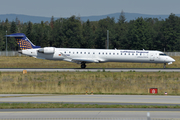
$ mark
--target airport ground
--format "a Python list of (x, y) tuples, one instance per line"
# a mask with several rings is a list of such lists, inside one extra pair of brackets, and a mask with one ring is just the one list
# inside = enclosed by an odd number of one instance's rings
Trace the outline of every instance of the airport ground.
[[(167, 110), (169, 111), (159, 110), (152, 110), (145, 111), (147, 110), (141, 109), (139, 112), (138, 110), (134, 111), (131, 109), (128, 111), (120, 109), (105, 109), (105, 110), (101, 108), (102, 109), (79, 109), (81, 110), (75, 109), (68, 109), (70, 110), (60, 109), (53, 110), (49, 109), (34, 110), (30, 110), (32, 109), (26, 110), (12, 109), (8, 111), (0, 111), (0, 120), (179, 120), (180, 116), (179, 111), (175, 111)], [(147, 117), (147, 115), (149, 112), (150, 117)]]
[[(36, 59), (32, 57), (2, 57), (1, 55), (0, 60), (0, 68), (80, 68), (80, 66), (79, 64), (62, 61), (52, 61), (48, 60)], [(85, 68), (163, 68), (163, 64), (145, 63), (125, 63), (113, 62), (110, 62), (106, 63), (93, 63), (87, 64), (87, 67)], [(172, 58), (173, 58), (177, 61), (173, 62), (174, 63), (170, 65), (166, 65), (167, 68), (180, 68), (180, 56), (173, 56)]]
[[(148, 94), (148, 88), (158, 88), (159, 94), (163, 94), (166, 92), (172, 95), (179, 95), (180, 93), (179, 84), (180, 86), (180, 74), (177, 72), (132, 72), (134, 71), (128, 72), (91, 72), (89, 71), (85, 72), (81, 72), (75, 71), (77, 72), (29, 72), (26, 74), (22, 74), (22, 72), (0, 72), (0, 93), (6, 94), (13, 93), (28, 93), (39, 94), (37, 93), (43, 94), (47, 93), (48, 94), (81, 94), (93, 92), (95, 94)], [(70, 67), (77, 67), (76, 64), (67, 62), (59, 61), (52, 61), (36, 59), (31, 57), (0, 57), (0, 64), (1, 68), (35, 68), (39, 67), (44, 68), (48, 68), (63, 67), (61, 68)], [(163, 64), (148, 64), (126, 63), (106, 63), (102, 64), (88, 64), (94, 67), (104, 68), (109, 67), (119, 67), (140, 68), (144, 67), (149, 68), (154, 68), (159, 67)], [(177, 61), (167, 67), (178, 67), (180, 63), (180, 56), (176, 56), (173, 58)]]
[[(96, 119), (111, 118), (109, 119), (118, 118), (143, 118), (147, 119), (147, 112), (150, 112), (152, 118), (179, 118), (179, 99), (180, 91), (179, 87), (180, 83), (180, 76), (179, 72), (106, 72), (101, 71), (93, 72), (88, 71), (86, 72), (29, 72), (26, 74), (22, 74), (22, 72), (0, 72), (0, 88), (1, 98), (0, 96), (1, 105), (7, 103), (6, 105), (15, 103), (20, 104), (29, 104), (27, 103), (35, 104), (44, 101), (43, 105), (53, 101), (48, 100), (51, 98), (54, 102), (69, 104), (77, 104), (73, 106), (80, 104), (101, 104), (101, 107), (108, 106), (111, 108), (119, 106), (128, 107), (123, 109), (122, 108), (114, 109), (104, 108), (106, 109), (98, 108), (100, 109), (94, 108), (90, 109), (84, 108), (71, 108), (67, 110), (65, 108), (61, 109), (14, 109), (0, 110), (0, 119), (15, 118), (52, 118), (71, 119), (76, 118), (83, 119), (81, 118), (89, 119), (91, 118)], [(31, 57), (0, 57), (0, 68), (79, 68), (80, 66), (76, 64), (60, 61), (52, 61), (35, 59)], [(162, 68), (163, 64), (120, 63), (119, 63), (105, 63), (101, 64), (87, 64), (88, 68)], [(172, 64), (166, 67), (168, 68), (179, 68), (180, 62), (180, 57), (172, 57), (177, 61)], [(154, 95), (150, 95), (148, 92), (148, 88), (158, 88), (158, 94)], [(139, 108), (130, 108), (127, 106), (134, 106), (138, 107), (143, 106)], [(105, 100), (112, 99), (117, 101), (109, 102)], [(83, 97), (86, 97), (87, 101), (83, 103)], [(163, 95), (165, 91), (169, 94), (167, 96)], [(118, 94), (124, 95), (123, 97), (119, 98)], [(28, 97), (21, 94), (26, 94), (31, 95)], [(164, 109), (156, 109), (159, 106)], [(39, 94), (42, 98), (34, 95)], [(67, 97), (67, 99), (61, 98), (62, 96)], [(41, 96), (45, 94), (49, 94), (46, 96)], [(94, 95), (90, 95), (92, 91)], [(112, 95), (113, 93), (114, 97), (107, 95)], [(129, 93), (130, 97), (127, 99), (128, 95)], [(15, 96), (19, 94), (22, 95)], [(75, 96), (68, 96), (73, 95)]]
[(153, 95), (155, 96), (149, 95), (90, 95), (92, 94), (86, 95), (68, 95), (48, 94), (0, 94), (1, 98), (0, 99), (0, 109), (4, 109), (9, 108), (13, 109), (18, 108), (174, 108), (179, 109), (180, 107), (180, 96), (163, 95)]
[[(180, 118), (180, 109), (176, 106), (179, 106), (180, 102), (180, 96), (163, 96), (155, 95), (157, 96), (145, 95), (89, 95), (53, 95), (45, 94), (47, 95), (37, 94), (0, 94), (1, 98), (0, 99), (0, 106), (5, 103), (6, 104), (17, 104), (17, 107), (8, 107), (12, 109), (0, 109), (0, 119), (7, 119), (11, 120), (16, 119), (21, 119), (25, 120), (34, 119), (41, 119), (52, 120), (56, 119), (75, 120), (79, 119), (84, 120), (100, 120), (104, 119), (109, 120), (115, 119), (129, 120), (136, 119), (147, 120), (148, 118), (147, 114), (149, 114), (149, 118), (154, 119), (176, 119)], [(107, 108), (102, 106), (98, 108), (91, 108), (86, 105), (92, 106), (91, 104), (95, 105), (106, 104), (112, 106), (113, 103), (115, 107), (121, 104), (132, 104), (125, 108), (111, 107)], [(43, 107), (39, 109), (36, 107), (30, 105), (34, 104), (36, 105), (39, 104), (43, 104), (45, 105), (49, 103), (50, 104), (56, 104), (56, 107), (50, 108)], [(152, 106), (148, 108), (142, 107), (138, 108), (133, 108), (129, 107), (134, 105), (133, 104), (140, 104), (143, 106), (143, 104), (155, 104), (149, 106)], [(31, 109), (25, 108), (26, 109), (19, 109), (23, 107), (18, 103), (29, 105)], [(78, 103), (85, 103), (86, 107), (82, 108)], [(164, 108), (157, 108), (158, 104), (166, 107)], [(68, 107), (57, 106), (57, 104), (66, 106)], [(169, 105), (175, 108), (168, 108)], [(74, 106), (80, 106), (78, 107), (72, 107)], [(36, 108), (37, 109), (32, 109), (32, 108)]]
[(180, 95), (180, 88), (179, 90), (180, 83), (180, 76), (179, 72), (28, 72), (26, 75), (21, 72), (0, 72), (0, 93), (7, 94), (12, 94), (10, 93), (17, 94), (19, 93), (30, 94), (82, 94), (94, 92), (92, 93), (96, 94), (137, 94), (135, 95), (142, 94), (149, 94), (148, 91), (149, 88), (158, 88), (158, 94), (164, 95), (165, 91), (170, 95)]

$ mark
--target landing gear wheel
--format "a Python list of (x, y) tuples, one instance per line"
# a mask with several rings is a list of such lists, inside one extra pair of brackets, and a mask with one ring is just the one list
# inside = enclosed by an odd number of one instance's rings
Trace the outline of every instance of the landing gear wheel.
[(166, 68), (166, 64), (165, 62), (163, 68)]
[(81, 66), (82, 69), (86, 68), (86, 67), (85, 63), (82, 63)]

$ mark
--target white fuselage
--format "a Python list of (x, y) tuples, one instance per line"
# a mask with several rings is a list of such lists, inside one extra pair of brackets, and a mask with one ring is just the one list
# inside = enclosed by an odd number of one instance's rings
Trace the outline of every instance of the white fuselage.
[(40, 49), (32, 49), (22, 50), (22, 54), (30, 56), (41, 59), (54, 60), (62, 60), (70, 62), (79, 63), (83, 62), (88, 63), (97, 62), (95, 63), (110, 62), (126, 62), (145, 63), (170, 63), (175, 61), (174, 59), (170, 57), (165, 55), (164, 53), (159, 51), (155, 51), (149, 50), (150, 51), (144, 50), (125, 50), (107, 49), (85, 49), (67, 48), (55, 48), (54, 51), (54, 53), (42, 53), (37, 51)]

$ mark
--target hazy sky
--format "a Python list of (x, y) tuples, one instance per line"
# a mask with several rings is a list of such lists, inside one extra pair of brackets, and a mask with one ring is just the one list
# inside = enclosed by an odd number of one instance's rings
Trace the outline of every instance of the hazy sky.
[(179, 14), (180, 14), (180, 0), (0, 0), (0, 14), (9, 14), (11, 13), (38, 16), (52, 17), (50, 16), (59, 17), (69, 17), (73, 15), (80, 16), (104, 15), (108, 14), (113, 13), (121, 12), (122, 10), (125, 12), (133, 13), (154, 14), (154, 15), (163, 14), (169, 15), (170, 13)]

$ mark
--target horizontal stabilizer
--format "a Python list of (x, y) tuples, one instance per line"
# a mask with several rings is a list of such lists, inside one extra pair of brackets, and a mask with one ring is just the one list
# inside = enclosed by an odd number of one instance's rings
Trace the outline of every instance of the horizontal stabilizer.
[(22, 38), (26, 36), (22, 34), (12, 34), (10, 35), (5, 35), (8, 37), (17, 37)]

